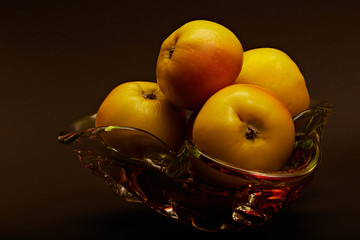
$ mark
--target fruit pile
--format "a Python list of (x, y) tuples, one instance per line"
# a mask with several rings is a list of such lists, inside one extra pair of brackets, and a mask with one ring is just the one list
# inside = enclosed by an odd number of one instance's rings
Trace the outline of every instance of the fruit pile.
[[(243, 52), (242, 46), (235, 34), (225, 27), (217, 23), (204, 20), (195, 20), (187, 23), (176, 30), (162, 43), (156, 66), (157, 83), (144, 81), (126, 82), (113, 89), (105, 99), (97, 112), (96, 127), (115, 125), (132, 127), (142, 129), (155, 135), (176, 152), (186, 138), (190, 139), (203, 153), (231, 164), (237, 167), (254, 170), (277, 171), (285, 164), (293, 149), (295, 138), (295, 132), (292, 117), (298, 113), (308, 108), (310, 100), (305, 81), (299, 69), (289, 56), (279, 50), (271, 48), (259, 48)], [(185, 110), (193, 111), (189, 119)]]

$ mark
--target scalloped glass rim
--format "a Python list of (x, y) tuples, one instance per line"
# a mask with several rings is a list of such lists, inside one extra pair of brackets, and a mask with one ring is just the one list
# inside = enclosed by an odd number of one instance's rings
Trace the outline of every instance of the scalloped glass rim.
[[(203, 156), (208, 160), (212, 162), (212, 167), (220, 169), (226, 169), (226, 173), (234, 176), (247, 174), (246, 175), (256, 178), (259, 178), (269, 180), (275, 180), (282, 181), (286, 180), (305, 176), (311, 173), (315, 170), (318, 165), (319, 161), (321, 158), (321, 153), (319, 145), (316, 142), (314, 145), (315, 148), (311, 160), (307, 163), (306, 167), (300, 166), (297, 168), (289, 170), (283, 170), (270, 172), (266, 171), (254, 170), (250, 170), (242, 168), (239, 168), (227, 163), (224, 161), (207, 155), (199, 150), (198, 149), (199, 153)], [(193, 143), (189, 141), (189, 143), (196, 147)]]
[[(254, 170), (250, 170), (236, 167), (223, 161), (223, 160), (212, 157), (202, 152), (195, 144), (188, 140), (189, 143), (203, 156), (214, 164), (215, 168), (219, 165), (222, 169), (226, 168), (228, 174), (234, 175), (245, 174), (257, 178), (261, 178), (269, 180), (283, 180), (306, 176), (311, 173), (316, 169), (321, 158), (320, 139), (320, 138), (314, 140), (314, 150), (310, 160), (305, 167), (300, 165), (298, 168), (289, 170), (283, 170), (271, 172), (266, 171)], [(323, 102), (318, 100), (312, 99), (310, 108), (299, 113), (292, 118), (296, 124), (296, 121), (307, 114), (309, 114), (313, 111), (320, 109), (324, 111), (327, 115), (323, 125), (325, 125), (327, 118), (334, 110), (334, 105), (327, 101)], [(318, 134), (321, 136), (322, 132)]]
[[(220, 159), (214, 158), (203, 153), (194, 143), (187, 139), (184, 142), (183, 146), (192, 148), (198, 154), (204, 157), (207, 161), (211, 161), (212, 168), (222, 168), (227, 173), (234, 176), (246, 174), (247, 175), (255, 178), (259, 178), (269, 180), (284, 180), (302, 177), (311, 173), (316, 169), (321, 158), (320, 139), (322, 132), (320, 132), (314, 141), (314, 150), (310, 160), (304, 168), (304, 166), (300, 166), (294, 169), (271, 172), (244, 169), (228, 164)], [(58, 140), (62, 143), (69, 144), (80, 136), (93, 135), (103, 131), (107, 132), (115, 130), (128, 130), (139, 131), (149, 135), (161, 143), (164, 147), (168, 149), (168, 154), (178, 154), (173, 151), (160, 139), (156, 136), (144, 130), (136, 128), (123, 126), (115, 126), (91, 127), (92, 121), (95, 122), (96, 114), (91, 114), (85, 116), (77, 121), (72, 122), (71, 126), (59, 132)], [(334, 109), (334, 105), (328, 102), (320, 102), (312, 99), (312, 104), (310, 108), (294, 116), (294, 122), (313, 111), (321, 110), (327, 113), (327, 118)], [(116, 152), (116, 150), (110, 147), (110, 149)], [(80, 129), (76, 131), (71, 131), (74, 129)], [(324, 126), (326, 124), (326, 120), (323, 123)], [(181, 155), (181, 151), (178, 155)]]
[(268, 172), (249, 170), (236, 167), (226, 163), (220, 159), (213, 158), (200, 151), (194, 143), (186, 139), (179, 151), (174, 152), (162, 141), (154, 135), (143, 130), (124, 126), (113, 126), (95, 127), (96, 114), (87, 115), (72, 122), (63, 130), (59, 134), (58, 139), (61, 143), (70, 145), (77, 154), (82, 164), (97, 176), (103, 177), (106, 184), (127, 201), (143, 202), (150, 207), (166, 216), (184, 223), (190, 224), (196, 228), (211, 231), (241, 230), (247, 227), (255, 227), (267, 221), (283, 207), (298, 198), (304, 188), (310, 184), (321, 159), (321, 150), (320, 145), (322, 134), (328, 118), (334, 110), (332, 103), (312, 101), (312, 106), (294, 117), (296, 140), (293, 153), (282, 171)]

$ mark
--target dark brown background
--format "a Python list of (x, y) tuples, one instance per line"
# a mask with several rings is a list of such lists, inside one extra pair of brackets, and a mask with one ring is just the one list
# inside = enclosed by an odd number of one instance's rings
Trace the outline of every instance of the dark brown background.
[[(181, 238), (211, 236), (228, 237), (294, 239), (352, 239), (359, 230), (360, 175), (359, 142), (359, 95), (360, 66), (359, 1), (162, 1), (122, 1), (0, 1), (0, 129), (1, 133), (0, 198), (0, 239), (57, 239), (81, 237), (92, 239), (126, 238), (132, 234), (133, 239), (150, 238)], [(319, 99), (328, 100), (336, 105), (336, 111), (329, 121), (324, 135), (323, 146), (324, 158), (319, 171), (312, 185), (300, 198), (265, 225), (255, 229), (234, 233), (217, 234), (198, 231), (165, 218), (142, 205), (125, 202), (80, 164), (75, 155), (69, 148), (57, 142), (57, 133), (67, 123), (80, 115), (96, 111), (100, 103), (111, 89), (122, 82), (132, 80), (146, 80), (155, 81), (155, 64), (161, 43), (174, 29), (192, 19), (206, 19), (216, 21), (230, 28), (240, 39), (245, 50), (257, 47), (275, 47), (287, 52), (299, 66), (305, 77), (311, 95)]]

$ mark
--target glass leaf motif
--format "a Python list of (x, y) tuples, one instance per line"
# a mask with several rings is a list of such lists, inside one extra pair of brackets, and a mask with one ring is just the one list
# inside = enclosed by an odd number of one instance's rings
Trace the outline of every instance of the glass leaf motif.
[[(297, 198), (309, 183), (321, 157), (320, 144), (322, 134), (328, 118), (335, 108), (328, 102), (315, 105), (294, 117), (294, 121), (296, 132), (296, 140), (293, 153), (285, 167), (281, 171), (272, 173), (251, 171), (234, 168), (203, 154), (192, 144), (186, 141), (178, 152), (174, 152), (157, 137), (143, 130), (120, 126), (95, 127), (95, 114), (83, 116), (70, 124), (60, 132), (58, 138), (59, 142), (68, 145), (74, 150), (82, 164), (95, 175), (103, 178), (106, 184), (128, 201), (139, 201), (168, 217), (191, 225), (202, 230), (217, 231), (239, 230), (251, 226), (256, 226), (268, 220), (285, 205)], [(190, 169), (194, 159), (226, 179), (230, 179), (236, 186), (230, 184), (214, 185), (196, 176), (195, 172)]]

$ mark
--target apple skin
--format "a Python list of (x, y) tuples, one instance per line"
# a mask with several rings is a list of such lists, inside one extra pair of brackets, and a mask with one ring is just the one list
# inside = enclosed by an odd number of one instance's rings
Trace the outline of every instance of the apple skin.
[(278, 98), (268, 91), (255, 85), (245, 84), (234, 84), (223, 89), (214, 94), (204, 105), (196, 117), (193, 127), (193, 141), (203, 153), (236, 167), (250, 170), (267, 171), (278, 171), (285, 164), (292, 152), (294, 146), (295, 136), (295, 131), (292, 118), (288, 110)]
[[(184, 110), (177, 107), (167, 100), (159, 88), (157, 83), (141, 81), (134, 81), (121, 84), (112, 90), (105, 99), (98, 110), (95, 123), (96, 127), (103, 126), (122, 126), (136, 128), (144, 130), (154, 135), (160, 139), (175, 151), (182, 145), (185, 132), (186, 122), (186, 115)], [(116, 137), (109, 135), (108, 142), (113, 142), (113, 145), (116, 145)]]
[(288, 109), (291, 115), (293, 116), (309, 108), (310, 104), (310, 98), (304, 77), (295, 62), (284, 52), (278, 49), (270, 48), (256, 48), (244, 52), (244, 61), (242, 69), (235, 83), (244, 83), (257, 85), (270, 91), (280, 99)]
[(190, 110), (199, 110), (209, 97), (219, 90), (234, 83), (241, 70), (243, 58), (243, 48), (238, 38), (227, 28), (217, 23), (204, 20), (196, 20), (185, 24), (175, 31), (162, 43), (157, 62), (156, 69), (157, 81), (161, 90), (168, 99), (176, 105), (182, 108)]

